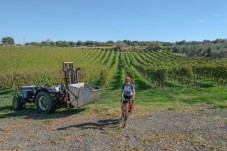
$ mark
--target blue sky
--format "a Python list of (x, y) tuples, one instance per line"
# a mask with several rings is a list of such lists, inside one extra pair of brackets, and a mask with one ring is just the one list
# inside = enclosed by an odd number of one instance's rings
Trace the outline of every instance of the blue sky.
[(128, 39), (126, 40), (152, 41), (155, 40), (172, 42), (184, 40), (189, 41), (195, 40), (197, 41), (201, 41), (205, 39), (213, 40), (219, 38), (227, 38), (227, 0), (35, 0), (0, 0), (0, 39), (3, 37), (9, 36), (13, 37), (16, 43), (21, 43), (35, 41), (40, 42), (48, 39), (54, 41), (61, 40), (72, 41), (85, 40), (104, 41), (112, 40), (115, 41)]

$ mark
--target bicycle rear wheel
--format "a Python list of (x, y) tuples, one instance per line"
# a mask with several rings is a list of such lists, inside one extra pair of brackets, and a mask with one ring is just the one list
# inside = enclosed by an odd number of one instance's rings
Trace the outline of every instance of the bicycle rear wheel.
[(129, 114), (128, 112), (129, 108), (129, 103), (126, 103), (124, 109), (124, 122), (123, 127), (127, 127), (128, 123), (127, 122)]

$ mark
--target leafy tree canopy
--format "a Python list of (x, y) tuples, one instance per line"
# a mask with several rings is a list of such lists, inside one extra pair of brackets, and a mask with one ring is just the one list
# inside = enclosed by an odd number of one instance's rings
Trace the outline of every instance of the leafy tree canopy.
[(14, 39), (11, 37), (3, 37), (1, 42), (3, 43), (1, 44), (14, 45), (15, 44)]

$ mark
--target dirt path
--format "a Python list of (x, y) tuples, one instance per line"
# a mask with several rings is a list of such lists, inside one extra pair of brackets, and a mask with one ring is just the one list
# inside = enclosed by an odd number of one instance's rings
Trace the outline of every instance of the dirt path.
[(150, 113), (149, 115), (138, 115), (135, 113), (130, 116), (128, 128), (122, 128), (122, 123), (117, 117), (97, 117), (99, 116), (83, 117), (82, 115), (74, 114), (64, 117), (45, 119), (38, 118), (39, 114), (34, 117), (7, 118), (0, 119), (0, 150), (65, 150), (101, 150), (99, 151), (108, 150), (173, 150), (223, 150), (227, 150), (227, 109), (215, 109), (217, 110), (191, 111), (182, 112), (176, 111), (163, 111)]

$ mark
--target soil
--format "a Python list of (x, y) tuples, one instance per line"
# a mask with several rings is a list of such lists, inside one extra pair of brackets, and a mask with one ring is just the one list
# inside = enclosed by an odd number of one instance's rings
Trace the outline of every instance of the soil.
[(67, 114), (67, 116), (59, 116), (52, 118), (44, 118), (38, 113), (32, 116), (6, 117), (0, 119), (0, 150), (25, 150), (29, 151), (34, 150), (40, 151), (47, 150), (83, 150), (87, 151), (98, 150), (118, 151), (123, 150), (152, 150), (156, 151), (161, 150), (193, 150), (197, 151), (201, 150), (227, 150), (227, 109), (206, 109), (208, 110), (178, 111), (160, 111), (152, 112), (146, 115), (138, 115), (135, 111), (129, 116), (127, 129), (122, 127), (123, 123), (118, 117), (111, 117), (91, 115), (85, 117), (81, 114)]

